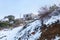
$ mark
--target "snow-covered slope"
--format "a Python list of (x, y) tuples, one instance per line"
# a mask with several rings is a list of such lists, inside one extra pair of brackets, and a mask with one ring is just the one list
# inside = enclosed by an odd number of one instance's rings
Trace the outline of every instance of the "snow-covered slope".
[[(40, 36), (42, 32), (40, 30), (41, 25), (41, 21), (40, 20), (36, 20), (24, 26), (20, 26), (15, 28), (11, 30), (7, 29), (9, 30), (1, 30), (0, 33), (0, 40), (37, 40)], [(45, 20), (44, 24), (48, 25), (52, 25), (51, 24), (56, 22), (58, 19), (60, 22), (60, 15), (53, 15), (55, 14), (51, 15), (53, 14), (49, 15), (52, 17), (50, 18), (46, 21)], [(56, 40), (55, 38), (54, 40)], [(53, 13), (54, 13), (54, 12), (53, 11)], [(56, 12), (55, 11), (55, 13), (56, 13)], [(58, 14), (59, 14), (59, 13), (58, 12)], [(57, 37), (56, 36), (56, 38), (57, 38)]]
[(21, 27), (17, 27), (17, 28), (12, 29), (14, 30), (4, 30), (0, 31), (0, 40), (13, 40), (17, 32), (23, 28)]
[[(23, 29), (22, 31), (18, 33), (19, 35), (19, 37), (18, 38), (22, 40), (27, 40), (28, 38), (28, 40), (32, 39), (33, 40), (38, 39), (38, 38), (40, 35), (40, 27), (41, 25), (39, 20), (38, 20), (34, 21), (35, 22), (28, 24), (30, 25), (26, 27), (28, 28)], [(35, 32), (34, 33), (34, 34), (31, 33)], [(39, 35), (36, 35), (37, 34)]]
[(46, 22), (44, 23), (47, 25), (51, 25), (51, 24), (56, 22), (58, 19), (60, 22), (60, 15), (56, 15), (58, 16), (53, 16)]
[(25, 26), (27, 27), (25, 29), (24, 26), (22, 26), (15, 28), (12, 30), (4, 30), (0, 31), (0, 40), (28, 40), (26, 39), (31, 40), (37, 40), (39, 37), (41, 33), (40, 31), (40, 27), (41, 25), (39, 20), (37, 20), (33, 22)]

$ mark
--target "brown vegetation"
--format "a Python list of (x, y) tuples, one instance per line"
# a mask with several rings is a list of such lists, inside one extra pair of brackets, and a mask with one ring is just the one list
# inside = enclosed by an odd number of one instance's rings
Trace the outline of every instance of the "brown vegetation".
[(42, 26), (44, 27), (41, 29), (42, 33), (40, 38), (38, 39), (41, 40), (45, 40), (45, 39), (49, 40), (54, 39), (56, 35), (60, 36), (60, 24), (56, 22), (57, 23), (52, 23), (54, 24), (47, 26), (49, 27), (45, 26), (47, 27)]

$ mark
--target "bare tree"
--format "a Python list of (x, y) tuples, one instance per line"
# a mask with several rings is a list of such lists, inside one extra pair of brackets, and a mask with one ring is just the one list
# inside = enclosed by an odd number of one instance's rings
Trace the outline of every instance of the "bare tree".
[(50, 14), (55, 10), (59, 8), (58, 6), (54, 5), (48, 8), (46, 7), (42, 7), (42, 13), (39, 9), (38, 13), (39, 12), (38, 16), (40, 16), (40, 18), (42, 26), (43, 26), (44, 22), (43, 24), (44, 20), (44, 18), (49, 16), (49, 14)]

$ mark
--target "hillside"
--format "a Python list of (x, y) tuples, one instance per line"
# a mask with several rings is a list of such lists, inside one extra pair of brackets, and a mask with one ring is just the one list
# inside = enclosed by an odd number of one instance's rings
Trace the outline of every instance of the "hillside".
[[(42, 26), (41, 19), (41, 18), (38, 19), (34, 19), (34, 20), (30, 22), (25, 25), (19, 25), (19, 26), (12, 29), (4, 29), (0, 31), (0, 40), (60, 40), (60, 9), (56, 9), (58, 10), (54, 10), (54, 11), (49, 13), (47, 17), (47, 15), (45, 16), (44, 17), (43, 25)], [(42, 16), (42, 18), (43, 18), (43, 17)]]

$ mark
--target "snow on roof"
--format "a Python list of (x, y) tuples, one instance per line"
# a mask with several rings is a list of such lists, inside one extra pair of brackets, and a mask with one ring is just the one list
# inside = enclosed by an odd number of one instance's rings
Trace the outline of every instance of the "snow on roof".
[(8, 21), (7, 17), (6, 19), (1, 19), (1, 21)]

